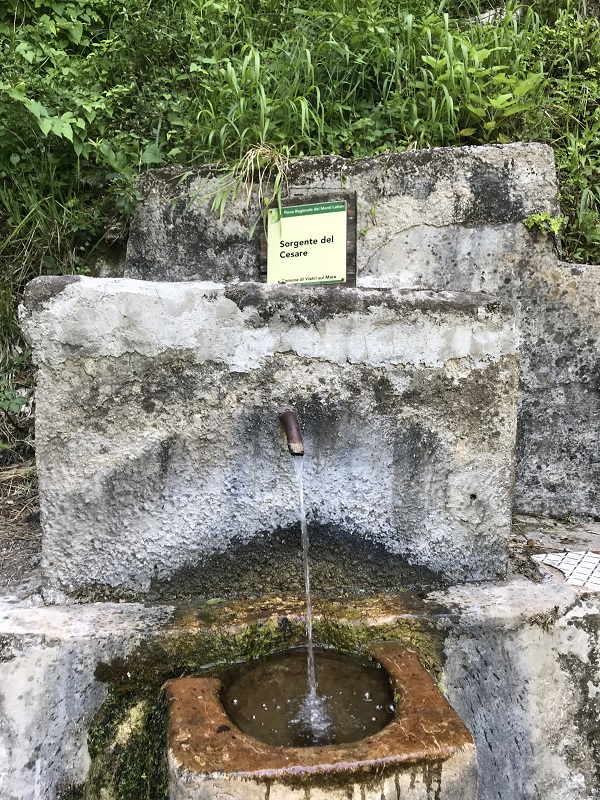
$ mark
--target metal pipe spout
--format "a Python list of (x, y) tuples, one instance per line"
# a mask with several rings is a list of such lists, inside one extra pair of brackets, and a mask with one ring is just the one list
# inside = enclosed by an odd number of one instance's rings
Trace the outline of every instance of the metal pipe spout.
[(295, 410), (290, 407), (286, 407), (278, 412), (280, 421), (285, 433), (289, 452), (294, 456), (304, 456), (304, 448), (302, 434), (301, 430)]

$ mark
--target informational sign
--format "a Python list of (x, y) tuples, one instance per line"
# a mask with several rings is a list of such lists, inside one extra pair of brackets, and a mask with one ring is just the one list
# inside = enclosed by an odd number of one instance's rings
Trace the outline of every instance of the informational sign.
[(348, 209), (346, 199), (327, 202), (316, 202), (269, 209), (267, 221), (267, 282), (282, 284), (333, 284), (346, 282)]

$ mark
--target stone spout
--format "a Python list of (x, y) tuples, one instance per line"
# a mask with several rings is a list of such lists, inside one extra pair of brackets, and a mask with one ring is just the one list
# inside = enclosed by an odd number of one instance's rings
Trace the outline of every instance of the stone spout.
[(302, 434), (296, 413), (291, 407), (286, 407), (279, 412), (278, 415), (287, 439), (288, 449), (292, 456), (300, 456), (304, 455), (304, 450)]

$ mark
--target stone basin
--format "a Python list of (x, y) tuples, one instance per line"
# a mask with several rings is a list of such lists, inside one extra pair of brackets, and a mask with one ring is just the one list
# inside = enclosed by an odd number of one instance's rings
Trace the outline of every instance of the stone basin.
[(240, 730), (226, 714), (220, 700), (221, 683), (217, 678), (186, 677), (170, 681), (165, 688), (169, 704), (168, 738), (169, 800), (302, 800), (309, 799), (411, 800), (477, 800), (477, 767), (475, 747), (471, 734), (421, 664), (415, 653), (396, 643), (370, 645), (369, 651), (389, 673), (395, 693), (400, 696), (394, 719), (380, 732), (354, 743), (308, 747), (277, 747), (258, 740)]

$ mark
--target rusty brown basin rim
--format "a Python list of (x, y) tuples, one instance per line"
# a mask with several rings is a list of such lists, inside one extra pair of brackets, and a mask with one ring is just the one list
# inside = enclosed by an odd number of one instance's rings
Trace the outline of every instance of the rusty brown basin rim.
[(225, 713), (219, 698), (221, 683), (218, 679), (189, 677), (169, 681), (166, 686), (169, 709), (168, 733), (169, 755), (173, 767), (212, 778), (253, 779), (299, 778), (313, 774), (326, 775), (345, 775), (370, 772), (382, 768), (444, 761), (466, 746), (474, 746), (471, 734), (439, 690), (414, 653), (395, 643), (372, 645), (368, 650), (389, 673), (395, 690), (401, 697), (394, 719), (378, 733), (353, 743), (299, 748), (273, 746), (258, 740), (240, 730)]

